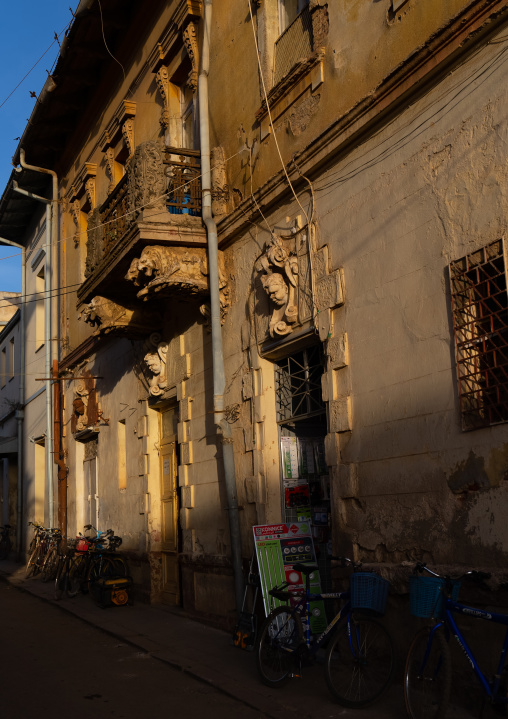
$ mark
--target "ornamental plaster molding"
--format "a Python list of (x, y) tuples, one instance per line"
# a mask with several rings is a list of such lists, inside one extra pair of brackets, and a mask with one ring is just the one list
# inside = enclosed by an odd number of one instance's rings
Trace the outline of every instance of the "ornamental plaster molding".
[(128, 160), (133, 156), (135, 147), (134, 132), (134, 121), (131, 117), (122, 124), (122, 135), (124, 139), (127, 149), (128, 153)]
[(147, 141), (137, 146), (129, 166), (128, 180), (129, 186), (129, 203), (131, 208), (136, 208), (136, 216), (143, 209), (148, 208), (166, 210), (166, 180), (164, 172), (163, 149), (156, 141)]
[(101, 219), (100, 208), (96, 208), (90, 212), (88, 217), (87, 238), (87, 249), (85, 271), (85, 277), (89, 277), (94, 271), (102, 260), (104, 249), (104, 228)]
[(179, 293), (190, 296), (208, 293), (207, 265), (206, 248), (195, 248), (159, 246), (148, 246), (143, 251), (140, 257), (133, 260), (125, 278), (133, 283), (136, 288), (140, 288), (137, 294), (138, 299), (147, 300), (155, 296), (172, 296)]
[(85, 192), (92, 211), (95, 209), (96, 205), (95, 178), (96, 177), (90, 177), (85, 184)]
[(162, 317), (158, 311), (150, 311), (145, 308), (135, 309), (127, 308), (107, 298), (100, 296), (96, 296), (83, 308), (78, 319), (82, 319), (94, 329), (93, 336), (104, 336), (108, 334), (122, 334), (134, 339), (145, 337), (147, 331), (155, 331), (162, 326)]
[(298, 277), (299, 271), (297, 254), (288, 245), (283, 239), (274, 234), (265, 246), (265, 252), (256, 263), (256, 270), (260, 273), (260, 280), (263, 288), (271, 300), (272, 308), (272, 314), (269, 321), (269, 332), (271, 337), (282, 337), (292, 332), (294, 324), (298, 321), (298, 311), (296, 293), (298, 286)]
[(115, 156), (114, 151), (112, 147), (108, 147), (105, 151), (104, 155), (105, 159), (106, 167), (106, 173), (110, 180), (108, 188), (108, 196), (114, 190), (115, 186)]
[(211, 172), (212, 198), (212, 212), (215, 217), (226, 214), (230, 195), (226, 174), (226, 161), (224, 147), (218, 146), (211, 149), (211, 164), (212, 168)]
[(170, 97), (169, 92), (169, 86), (170, 82), (167, 67), (161, 66), (158, 70), (155, 75), (156, 84), (163, 101), (163, 107), (161, 112), (161, 116), (159, 122), (164, 132), (168, 129), (170, 122), (170, 116), (169, 101)]
[(187, 79), (187, 85), (192, 91), (197, 92), (199, 67), (199, 53), (197, 35), (197, 26), (194, 22), (190, 21), (183, 31), (182, 34), (184, 44), (188, 55), (190, 59), (192, 68)]

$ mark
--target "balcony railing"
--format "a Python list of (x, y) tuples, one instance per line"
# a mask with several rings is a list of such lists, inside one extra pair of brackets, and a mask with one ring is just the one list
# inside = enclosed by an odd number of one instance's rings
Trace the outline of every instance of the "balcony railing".
[(192, 216), (201, 216), (201, 192), (200, 155), (199, 151), (185, 150), (178, 148), (166, 147), (164, 161), (165, 169), (165, 174), (168, 179), (168, 199), (167, 203), (168, 211), (172, 214), (188, 214)]
[[(172, 215), (201, 216), (201, 205), (200, 156), (199, 151), (169, 147), (163, 149), (155, 142), (147, 142), (139, 146), (129, 164), (125, 175), (105, 202), (89, 215), (86, 265), (85, 276), (88, 278), (105, 258), (112, 253), (135, 223), (141, 212), (148, 209), (156, 210), (157, 219), (165, 211)], [(150, 222), (150, 214), (143, 218), (144, 222)]]

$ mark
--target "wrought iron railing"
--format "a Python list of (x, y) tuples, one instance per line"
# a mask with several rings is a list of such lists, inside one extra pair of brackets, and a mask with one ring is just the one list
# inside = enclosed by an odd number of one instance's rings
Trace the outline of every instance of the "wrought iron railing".
[(101, 207), (101, 214), (100, 218), (103, 225), (104, 251), (104, 255), (107, 255), (125, 233), (133, 220), (133, 216), (129, 211), (128, 178), (128, 174), (125, 174), (114, 190)]
[(166, 147), (164, 160), (165, 168), (165, 174), (168, 179), (168, 196), (167, 203), (168, 211), (172, 214), (201, 216), (201, 176), (200, 155), (199, 151), (172, 147)]

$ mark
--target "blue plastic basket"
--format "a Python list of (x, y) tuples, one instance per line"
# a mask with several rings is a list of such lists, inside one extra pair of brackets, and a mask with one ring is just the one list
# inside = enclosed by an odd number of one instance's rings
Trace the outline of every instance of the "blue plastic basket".
[(352, 609), (360, 610), (380, 616), (384, 615), (386, 607), (389, 586), (389, 582), (376, 574), (365, 572), (356, 572), (350, 576), (350, 598)]
[[(424, 618), (442, 618), (444, 611), (446, 580), (437, 577), (433, 577), (412, 575), (409, 582), (410, 600), (410, 611), (412, 615)], [(461, 583), (460, 580), (449, 580), (452, 588), (451, 597), (453, 601), (457, 600)]]

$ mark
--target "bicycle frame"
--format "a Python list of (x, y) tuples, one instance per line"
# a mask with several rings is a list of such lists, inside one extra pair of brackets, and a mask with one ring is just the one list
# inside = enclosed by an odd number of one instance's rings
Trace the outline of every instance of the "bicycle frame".
[[(445, 605), (445, 618), (436, 624), (431, 634), (431, 639), (439, 627), (444, 625), (447, 631), (452, 633), (466, 656), (472, 668), (490, 699), (499, 702), (508, 703), (508, 697), (502, 697), (498, 696), (502, 670), (504, 666), (508, 652), (508, 627), (507, 629), (494, 682), (492, 686), (480, 668), (472, 651), (462, 634), (453, 616), (454, 612), (468, 616), (508, 626), (508, 615), (482, 610), (459, 603), (447, 598)], [(426, 662), (431, 643), (430, 639), (424, 662)]]

